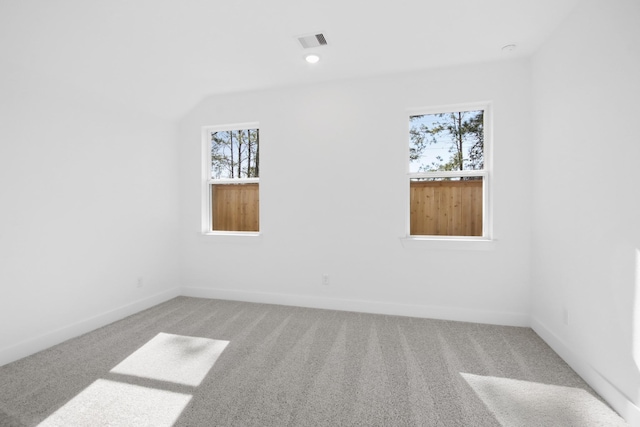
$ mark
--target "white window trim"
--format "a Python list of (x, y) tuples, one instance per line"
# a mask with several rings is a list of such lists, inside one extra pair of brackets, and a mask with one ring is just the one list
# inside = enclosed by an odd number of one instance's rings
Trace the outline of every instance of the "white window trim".
[[(493, 119), (491, 102), (481, 102), (439, 106), (423, 108), (413, 108), (406, 110), (406, 118), (417, 115), (425, 115), (463, 111), (483, 110), (484, 150), (484, 170), (422, 172), (410, 173), (409, 149), (410, 145), (406, 144), (406, 160), (405, 201), (405, 231), (406, 235), (400, 238), (403, 247), (408, 248), (480, 250), (491, 250), (495, 248), (493, 235), (492, 193), (493, 137)], [(453, 236), (431, 235), (410, 235), (410, 179), (415, 178), (433, 178), (462, 177), (464, 176), (477, 176), (483, 178), (483, 227), (482, 236)], [(404, 142), (410, 140), (409, 127), (406, 127)]]
[[(247, 122), (242, 123), (219, 125), (203, 126), (201, 132), (202, 183), (201, 188), (201, 234), (207, 236), (218, 236), (225, 239), (239, 237), (259, 237), (262, 232), (232, 231), (219, 231), (211, 230), (211, 196), (210, 185), (215, 183), (222, 184), (235, 184), (258, 183), (261, 178), (211, 179), (211, 152), (210, 154), (211, 133), (223, 131), (237, 130), (260, 129), (259, 122)], [(260, 209), (259, 219), (260, 227), (262, 229), (262, 209)]]

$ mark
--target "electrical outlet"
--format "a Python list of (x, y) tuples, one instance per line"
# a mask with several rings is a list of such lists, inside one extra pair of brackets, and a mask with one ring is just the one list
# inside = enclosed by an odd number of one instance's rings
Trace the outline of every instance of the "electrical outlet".
[(328, 286), (330, 283), (330, 279), (328, 274), (323, 274), (322, 277), (322, 283), (324, 286)]
[(144, 285), (144, 281), (143, 277), (138, 277), (137, 280), (137, 288), (142, 288)]

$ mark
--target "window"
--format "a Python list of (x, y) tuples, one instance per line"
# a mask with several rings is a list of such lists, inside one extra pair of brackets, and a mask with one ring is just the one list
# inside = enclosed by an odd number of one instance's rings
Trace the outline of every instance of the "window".
[(230, 232), (254, 233), (259, 232), (259, 211), (260, 137), (257, 123), (227, 126), (207, 127), (203, 128), (204, 183), (203, 188), (203, 231), (207, 233)]
[(409, 196), (409, 236), (452, 236), (470, 238), (488, 238), (488, 170), (487, 141), (485, 137), (487, 117), (487, 107), (463, 108), (423, 114), (412, 114), (409, 118), (409, 172), (408, 176)]

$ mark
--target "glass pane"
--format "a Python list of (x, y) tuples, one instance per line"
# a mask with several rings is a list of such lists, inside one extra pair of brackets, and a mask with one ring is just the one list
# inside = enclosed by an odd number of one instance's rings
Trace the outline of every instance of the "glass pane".
[(259, 177), (259, 129), (242, 129), (238, 130), (220, 131), (211, 133), (211, 179), (217, 179), (240, 178), (255, 178)]
[(410, 235), (471, 236), (482, 236), (483, 222), (483, 177), (465, 177), (463, 178), (422, 178), (410, 179)]
[(484, 166), (484, 131), (483, 126), (484, 110), (468, 111), (410, 116), (410, 129), (409, 148), (410, 172), (446, 171), (467, 170), (482, 170)]
[(259, 183), (246, 183), (244, 184), (211, 184), (211, 196), (212, 230), (217, 231), (251, 231), (255, 232), (259, 231)]

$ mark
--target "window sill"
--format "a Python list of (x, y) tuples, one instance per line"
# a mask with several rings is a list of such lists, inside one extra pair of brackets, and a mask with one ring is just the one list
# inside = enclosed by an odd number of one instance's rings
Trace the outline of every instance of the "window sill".
[(496, 240), (485, 238), (466, 238), (444, 237), (431, 237), (425, 236), (423, 237), (413, 236), (400, 238), (402, 246), (406, 249), (450, 250), (479, 251), (491, 251), (496, 249)]
[(219, 231), (217, 232), (203, 232), (200, 234), (204, 240), (213, 242), (222, 243), (257, 243), (262, 240), (262, 236), (260, 232), (235, 232)]

